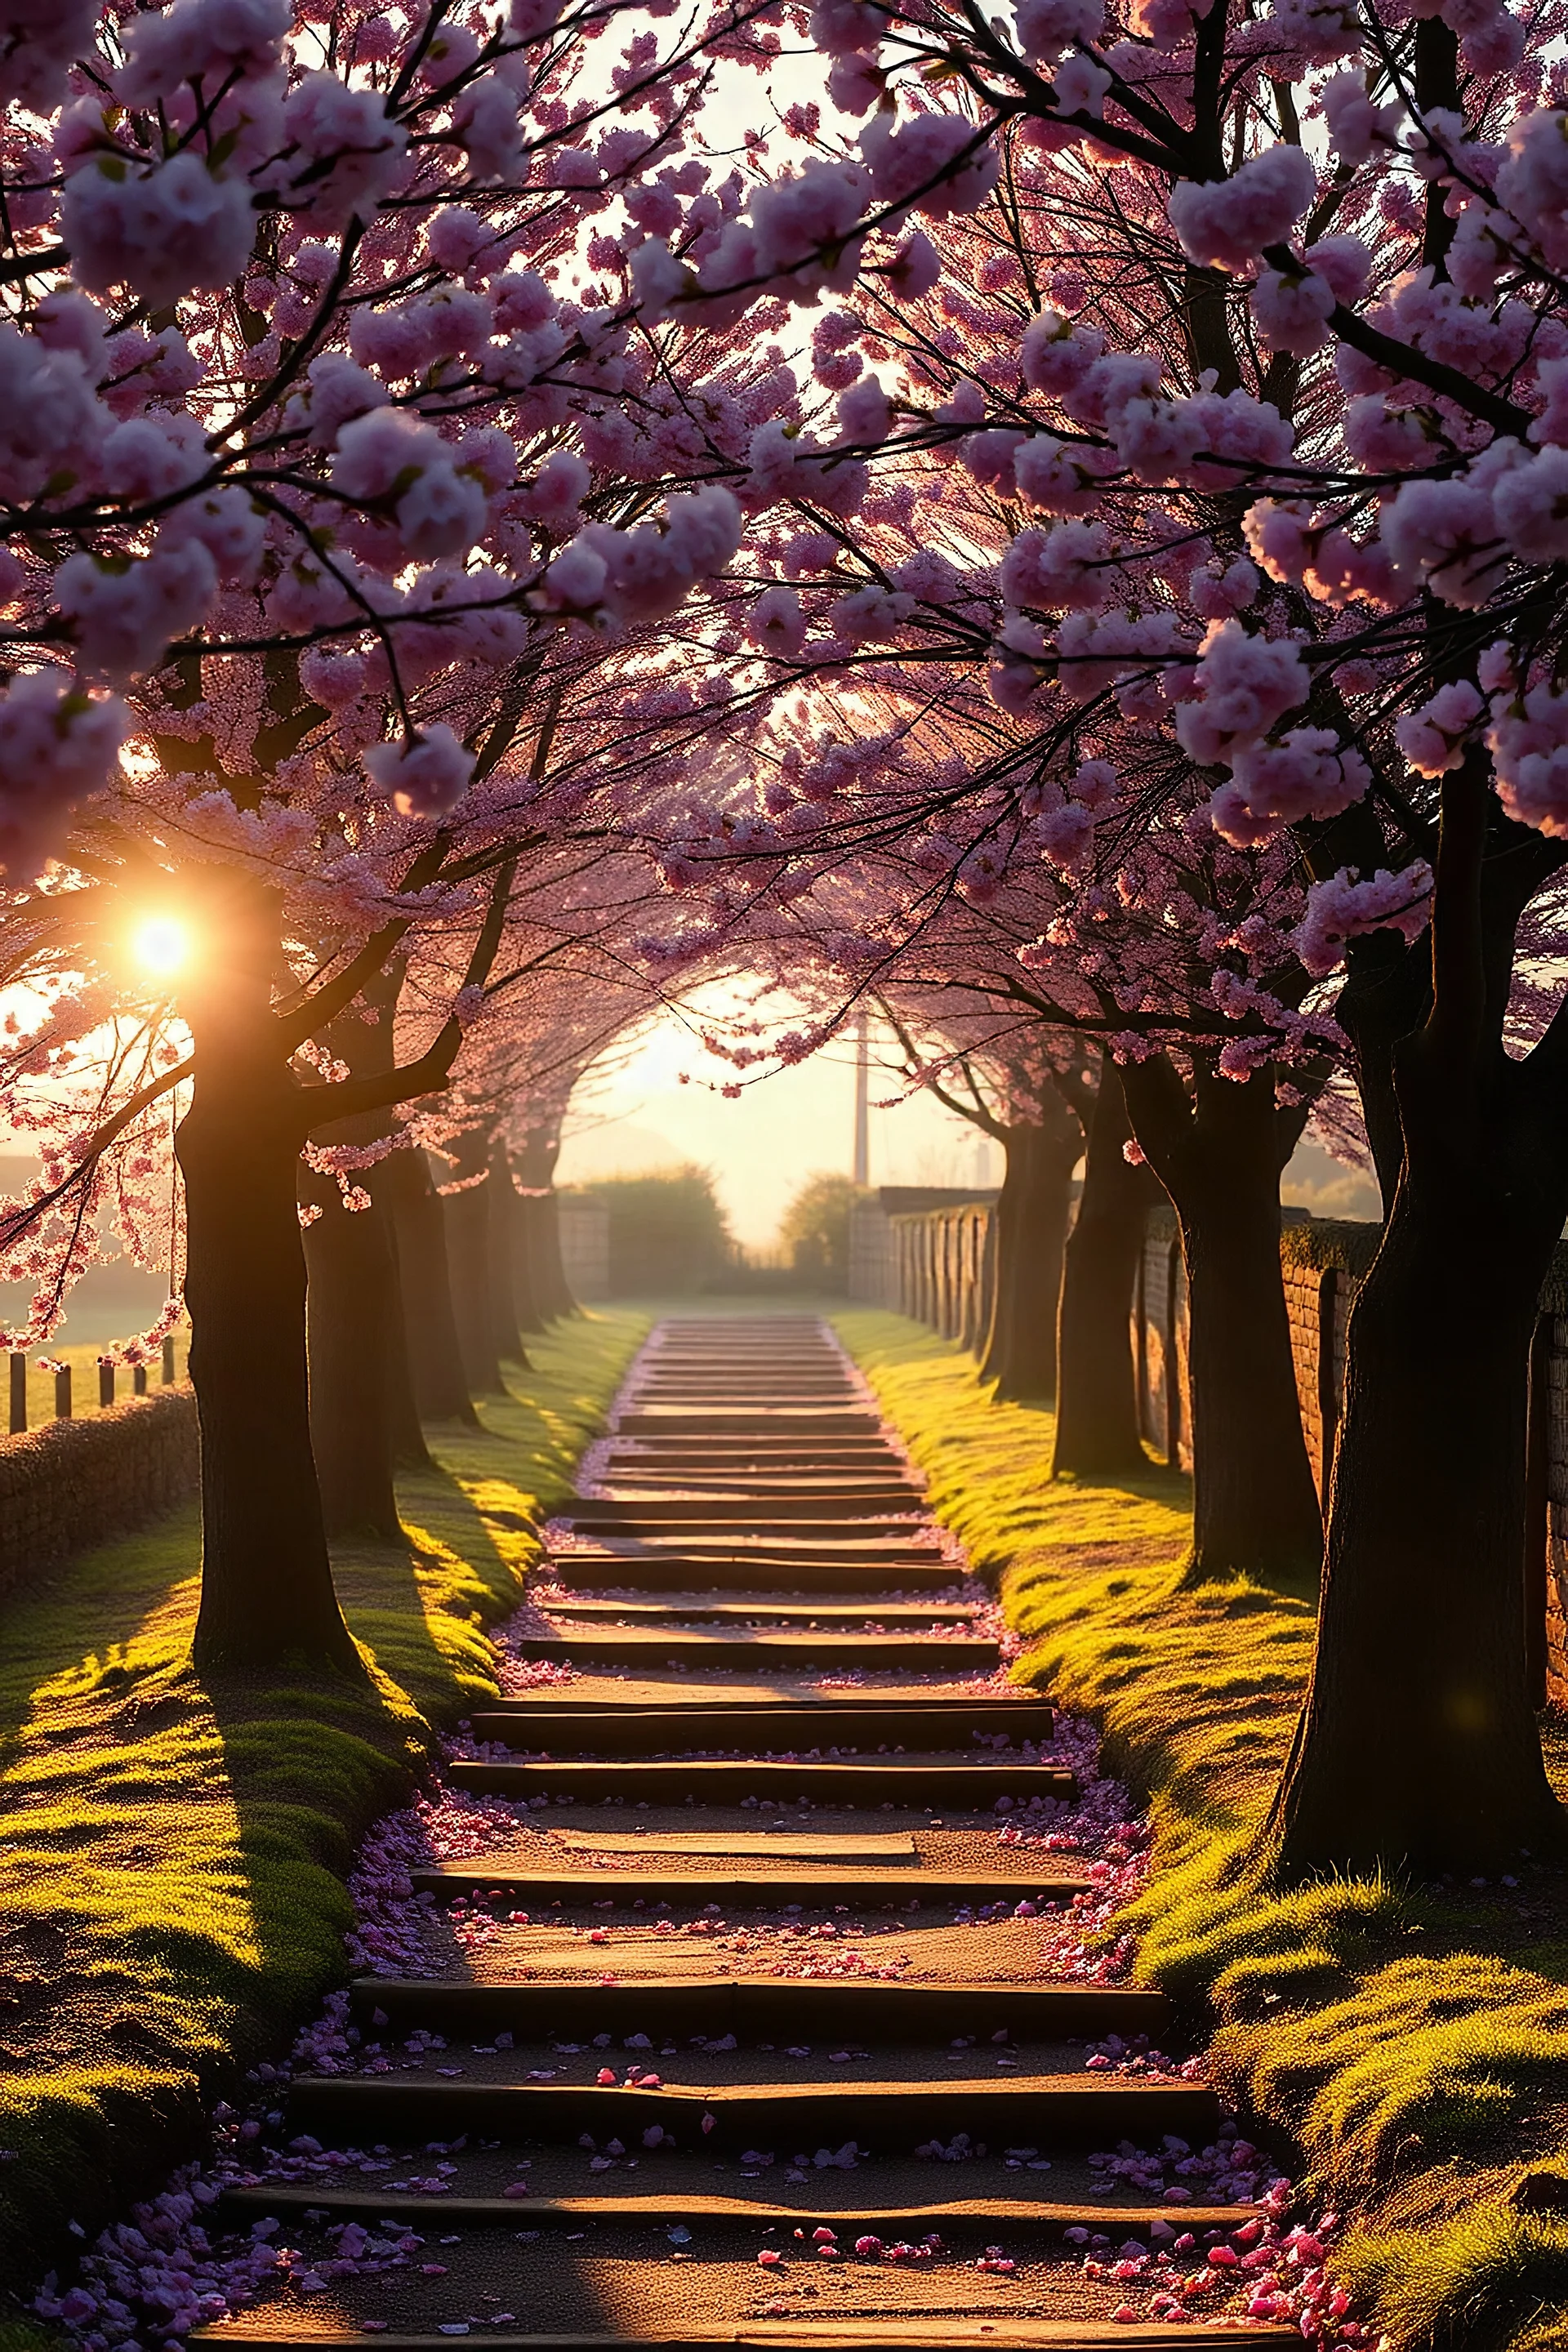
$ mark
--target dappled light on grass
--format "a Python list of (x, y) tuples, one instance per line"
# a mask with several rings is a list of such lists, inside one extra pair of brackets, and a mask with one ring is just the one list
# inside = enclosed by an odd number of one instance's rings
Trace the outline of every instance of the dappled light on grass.
[[(515, 1608), (521, 1554), (495, 1541), (456, 1476), (437, 1469), (405, 1482), (403, 1505), (417, 1546), (342, 1546), (334, 1559), (346, 1616), (372, 1666), (368, 1689), (299, 1676), (207, 1691), (186, 1664), (198, 1594), (199, 1532), (195, 1507), (51, 1572), (37, 1591), (8, 1595), (0, 1666), (0, 1982), (16, 2001), (0, 2018), (4, 2039), (27, 2056), (0, 2073), (0, 2258), (36, 2271), (72, 2218), (91, 2231), (173, 2151), (168, 2119), (194, 2110), (199, 2074), (275, 2053), (299, 2019), (341, 1974), (350, 1906), (344, 1884), (360, 1834), (404, 1792), (432, 1745), (431, 1721), (449, 1723), (496, 1684), (485, 1627)], [(486, 1404), (489, 1432), (462, 1432), (490, 1476), (531, 1508), (566, 1490), (572, 1458), (602, 1413), (647, 1318), (607, 1313), (565, 1324), (537, 1343), (539, 1408), (519, 1398)]]
[[(1376, 1878), (1336, 1878), (1282, 1891), (1262, 1884), (1248, 1850), (1284, 1760), (1311, 1658), (1316, 1617), (1310, 1597), (1247, 1582), (1190, 1587), (1180, 1574), (1188, 1535), (1186, 1486), (1158, 1468), (1120, 1488), (1049, 1484), (1050, 1414), (1037, 1408), (991, 1403), (968, 1355), (898, 1316), (850, 1309), (835, 1320), (980, 1570), (1002, 1578), (1009, 1616), (1031, 1644), (1017, 1672), (1102, 1725), (1111, 1768), (1150, 1798), (1155, 1837), (1152, 1880), (1124, 1916), (1141, 1937), (1137, 1972), (1215, 2023), (1209, 2071), (1231, 2104), (1294, 2140), (1316, 2189), (1362, 2210), (1339, 2249), (1338, 2273), (1401, 2345), (1462, 2345), (1469, 2352), (1558, 2352), (1568, 2285), (1568, 2186), (1561, 2119), (1568, 2108), (1568, 1940), (1563, 1878), (1546, 1873), (1472, 1887), (1403, 1885)], [(1555, 1785), (1568, 1794), (1568, 1756), (1561, 1729), (1545, 1742)]]

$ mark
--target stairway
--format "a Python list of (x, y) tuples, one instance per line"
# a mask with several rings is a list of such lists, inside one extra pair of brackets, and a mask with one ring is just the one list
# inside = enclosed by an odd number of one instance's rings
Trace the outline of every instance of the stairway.
[[(552, 1530), (535, 1622), (514, 1654), (568, 1664), (574, 1675), (485, 1707), (449, 1782), (503, 1824), (502, 1843), (410, 1874), (427, 1916), (428, 1970), (354, 1984), (352, 2037), (320, 2073), (295, 2076), (279, 2115), (295, 2178), (238, 2176), (222, 2195), (223, 2220), (246, 2227), (276, 2218), (312, 2278), (205, 2336), (268, 2348), (374, 2335), (390, 2347), (440, 2347), (458, 2335), (542, 2347), (654, 2342), (818, 2347), (1154, 2345), (1169, 2333), (1111, 2273), (1127, 2241), (1169, 2250), (1179, 2238), (1181, 2343), (1235, 2345), (1247, 2294), (1228, 2294), (1229, 2269), (1258, 2231), (1252, 2206), (1188, 2195), (1171, 2168), (1192, 2148), (1227, 2145), (1215, 2097), (1202, 2083), (1085, 2068), (1087, 2042), (1164, 2034), (1164, 2003), (1148, 1991), (1041, 1980), (1040, 1931), (1090, 1885), (1081, 1862), (997, 1829), (1046, 1822), (1075, 1794), (1072, 1772), (1052, 1758), (1052, 1708), (1003, 1681), (998, 1640), (847, 1359), (813, 1317), (717, 1315), (661, 1323), (639, 1357), (585, 1490)], [(1164, 2152), (1160, 2187), (1131, 2195), (1089, 2158), (1119, 2147)], [(1247, 2340), (1300, 2341), (1293, 2327), (1240, 2323)]]

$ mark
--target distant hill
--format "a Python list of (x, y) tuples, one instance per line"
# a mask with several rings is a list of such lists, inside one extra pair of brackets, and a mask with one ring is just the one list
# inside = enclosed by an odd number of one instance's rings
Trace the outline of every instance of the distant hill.
[(612, 1121), (567, 1136), (563, 1144), (555, 1181), (562, 1186), (586, 1184), (610, 1178), (661, 1172), (680, 1168), (692, 1157), (658, 1130), (630, 1122)]

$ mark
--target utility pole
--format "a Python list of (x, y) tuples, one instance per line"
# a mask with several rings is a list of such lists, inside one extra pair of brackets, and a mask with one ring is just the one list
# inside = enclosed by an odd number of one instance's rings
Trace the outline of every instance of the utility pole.
[(857, 1186), (865, 1187), (868, 1184), (868, 1061), (869, 1028), (868, 1013), (862, 1005), (857, 1019), (853, 1161), (853, 1180)]

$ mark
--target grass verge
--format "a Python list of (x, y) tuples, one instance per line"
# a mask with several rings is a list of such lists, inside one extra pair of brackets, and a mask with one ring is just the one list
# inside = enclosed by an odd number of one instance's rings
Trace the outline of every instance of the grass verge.
[[(834, 1320), (930, 1480), (932, 1499), (1030, 1644), (1019, 1671), (1102, 1725), (1112, 1766), (1152, 1807), (1156, 1872), (1138, 1908), (1141, 1976), (1169, 1990), (1208, 2047), (1215, 2076), (1239, 2110), (1289, 2146), (1314, 2188), (1351, 2217), (1337, 2271), (1398, 2347), (1559, 2352), (1568, 2344), (1568, 1890), (1561, 1874), (1541, 1872), (1515, 1886), (1420, 1888), (1347, 1877), (1282, 1895), (1261, 1892), (1236, 1870), (1280, 1769), (1310, 1661), (1312, 1600), (1247, 1582), (1184, 1589), (1179, 1570), (1191, 1530), (1188, 1482), (1156, 1467), (1116, 1488), (1047, 1482), (1051, 1418), (1044, 1409), (992, 1403), (969, 1356), (901, 1317), (849, 1309)], [(1568, 1751), (1560, 1729), (1547, 1735), (1555, 1784), (1568, 1797)]]
[(535, 1369), (480, 1404), (480, 1428), (448, 1425), (429, 1433), (438, 1467), (399, 1482), (410, 1546), (342, 1547), (334, 1560), (345, 1616), (374, 1666), (368, 1693), (302, 1682), (209, 1693), (186, 1663), (196, 1603), (199, 1533), (195, 1507), (74, 1560), (7, 1606), (0, 1669), (0, 2274), (13, 2292), (27, 2289), (78, 2228), (88, 2235), (199, 2139), (205, 2104), (239, 2070), (277, 2050), (342, 1970), (347, 1870), (363, 1828), (409, 1790), (440, 1726), (496, 1688), (484, 1627), (509, 1612), (537, 1547), (533, 1528), (563, 1494), (650, 1318), (638, 1310), (597, 1310), (529, 1343)]

